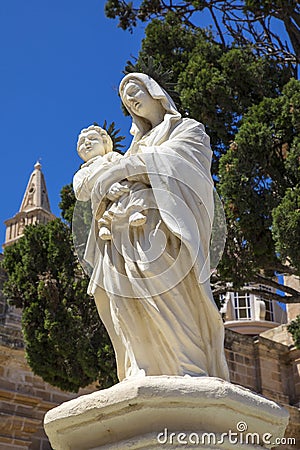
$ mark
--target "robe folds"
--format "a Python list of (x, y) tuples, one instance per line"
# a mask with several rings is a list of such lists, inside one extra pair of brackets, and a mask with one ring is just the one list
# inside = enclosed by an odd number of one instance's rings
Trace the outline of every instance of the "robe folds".
[[(107, 206), (105, 195), (114, 182), (135, 181), (144, 186), (143, 195), (150, 195), (152, 207), (147, 211), (147, 223), (141, 227), (129, 228), (125, 209), (112, 226), (112, 241), (102, 241), (97, 237), (96, 218), (91, 230), (85, 254), (85, 258), (93, 268), (88, 293), (94, 296), (100, 317), (107, 329), (115, 349), (119, 379), (141, 375), (213, 376), (228, 379), (228, 370), (223, 351), (224, 328), (220, 314), (213, 300), (210, 285), (209, 245), (213, 218), (213, 184), (210, 173), (211, 158), (212, 152), (203, 125), (191, 119), (182, 118), (172, 113), (166, 113), (163, 122), (141, 137), (136, 135), (130, 148), (122, 158), (101, 173), (93, 189), (91, 198), (94, 217), (101, 217)], [(118, 201), (120, 212), (126, 199), (123, 195)]]

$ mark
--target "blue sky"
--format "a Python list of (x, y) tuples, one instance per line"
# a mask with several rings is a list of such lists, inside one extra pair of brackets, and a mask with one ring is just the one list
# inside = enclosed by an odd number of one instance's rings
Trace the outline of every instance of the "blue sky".
[[(81, 161), (76, 153), (76, 141), (79, 130), (95, 121), (101, 125), (105, 119), (109, 122), (115, 121), (123, 135), (127, 136), (125, 143), (129, 145), (131, 139), (129, 134), (130, 118), (123, 115), (117, 91), (126, 61), (133, 56), (137, 56), (144, 33), (144, 25), (139, 25), (132, 34), (117, 28), (117, 21), (106, 18), (104, 14), (104, 0), (90, 0), (86, 3), (82, 0), (3, 0), (0, 4), (0, 125), (1, 139), (0, 216), (0, 243), (4, 243), (5, 233), (4, 220), (13, 216), (19, 209), (27, 182), (36, 161), (40, 158), (45, 176), (53, 214), (59, 215), (59, 193), (62, 186), (70, 182)], [(207, 19), (205, 14), (201, 19), (204, 23)]]
[(126, 61), (133, 55), (137, 56), (144, 33), (142, 26), (132, 34), (117, 28), (117, 22), (104, 16), (104, 0), (90, 0), (86, 2), (79, 0), (11, 0), (0, 2), (0, 39), (1, 45), (0, 100), (1, 162), (0, 193), (0, 239), (2, 244), (5, 236), (4, 220), (13, 216), (19, 209), (27, 182), (36, 161), (40, 158), (47, 185), (52, 212), (58, 215), (59, 194), (61, 187), (71, 181), (74, 173), (80, 165), (80, 160), (76, 153), (77, 134), (84, 127), (95, 121), (102, 124), (105, 119), (109, 122), (115, 121), (129, 141), (130, 119), (123, 116), (117, 90)]

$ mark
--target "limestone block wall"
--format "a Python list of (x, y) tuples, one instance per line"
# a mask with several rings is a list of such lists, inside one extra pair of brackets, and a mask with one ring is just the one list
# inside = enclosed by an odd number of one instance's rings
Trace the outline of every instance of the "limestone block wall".
[[(50, 450), (51, 448), (44, 433), (42, 424), (44, 415), (46, 411), (61, 403), (84, 393), (92, 392), (96, 387), (92, 386), (75, 394), (66, 393), (54, 388), (32, 373), (24, 358), (24, 350), (19, 348), (12, 348), (2, 345), (0, 351), (0, 450), (20, 449), (37, 450)], [(260, 337), (255, 338), (243, 335), (227, 330), (225, 345), (230, 372), (232, 382), (246, 387), (276, 401), (286, 407), (290, 413), (290, 422), (285, 437), (296, 437), (300, 443), (300, 350)], [(293, 450), (298, 447), (286, 445), (280, 448)]]
[(225, 336), (225, 352), (228, 364), (230, 375), (230, 380), (234, 383), (242, 385), (256, 392), (258, 392), (260, 388), (256, 349), (252, 337), (240, 334), (227, 329)]
[[(230, 330), (226, 330), (225, 346), (225, 350), (230, 372), (230, 378), (233, 383), (242, 385), (270, 399), (275, 401), (288, 409), (290, 414), (290, 418), (289, 425), (286, 431), (286, 437), (293, 437), (297, 439), (298, 445), (300, 444), (300, 351), (293, 346), (288, 346), (261, 336), (253, 337), (236, 333)], [(290, 446), (286, 444), (280, 448), (288, 450), (298, 448), (292, 445)]]
[(82, 394), (91, 392), (95, 389), (95, 385), (83, 390), (76, 394), (72, 394), (63, 392), (46, 383), (39, 377), (34, 375), (26, 362), (23, 349), (16, 349), (7, 347), (2, 345), (0, 348), (0, 450), (50, 450), (51, 448), (45, 435), (42, 426), (44, 414), (50, 409), (63, 402)]
[(293, 370), (293, 374), (292, 379), (294, 383), (294, 393), (295, 397), (293, 403), (300, 408), (300, 350), (293, 348), (290, 352), (290, 357), (292, 365)]

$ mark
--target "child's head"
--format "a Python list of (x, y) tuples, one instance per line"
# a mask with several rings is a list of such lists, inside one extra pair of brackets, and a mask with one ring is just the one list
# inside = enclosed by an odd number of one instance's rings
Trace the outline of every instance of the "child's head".
[(83, 129), (80, 133), (77, 144), (77, 151), (79, 155), (85, 162), (96, 156), (101, 156), (112, 151), (113, 145), (112, 140), (106, 131), (102, 128), (96, 125), (92, 125), (87, 128)]

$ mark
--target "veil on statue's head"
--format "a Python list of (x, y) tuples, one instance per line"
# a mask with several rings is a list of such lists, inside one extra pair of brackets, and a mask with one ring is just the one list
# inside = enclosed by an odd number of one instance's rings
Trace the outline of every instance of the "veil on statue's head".
[[(129, 73), (122, 79), (119, 88), (120, 96), (124, 104), (123, 98), (123, 94), (126, 84), (130, 81), (136, 82), (143, 85), (147, 90), (153, 99), (159, 100), (161, 104), (166, 112), (165, 116), (165, 120), (180, 119), (181, 115), (177, 109), (173, 100), (167, 92), (152, 78), (148, 75), (143, 73)], [(149, 125), (146, 120), (141, 117), (137, 116), (127, 105), (125, 105), (129, 112), (132, 118), (132, 126), (130, 132), (136, 138), (145, 134), (149, 129)]]

